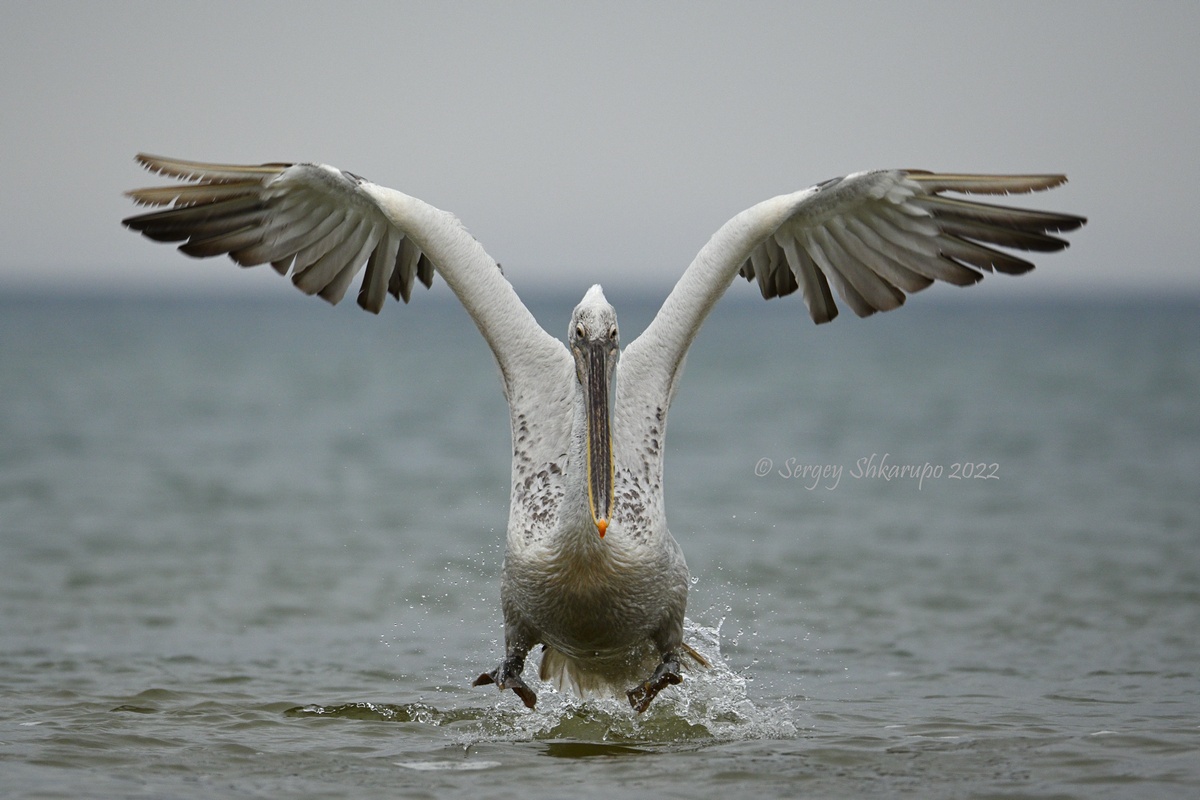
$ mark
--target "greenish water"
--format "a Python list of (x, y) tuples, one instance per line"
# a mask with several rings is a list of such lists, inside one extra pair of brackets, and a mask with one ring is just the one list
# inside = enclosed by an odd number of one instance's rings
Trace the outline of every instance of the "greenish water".
[[(1013, 301), (997, 305), (919, 297), (898, 313), (812, 328), (794, 303), (726, 302), (697, 339), (669, 422), (666, 508), (696, 581), (689, 608), (692, 641), (719, 663), (668, 693), (641, 719), (615, 703), (581, 703), (543, 688), (537, 712), (469, 681), (499, 658), (498, 578), (508, 497), (508, 428), (494, 364), (470, 321), (446, 298), (421, 297), (378, 318), (303, 300), (12, 297), (0, 301), (0, 794), (16, 797), (602, 797), (617, 792), (670, 797), (1183, 797), (1200, 790), (1200, 320), (1196, 302)], [(539, 320), (560, 335), (576, 297), (538, 304)], [(627, 341), (654, 308), (614, 297)], [(938, 473), (915, 479), (886, 469), (908, 465)]]

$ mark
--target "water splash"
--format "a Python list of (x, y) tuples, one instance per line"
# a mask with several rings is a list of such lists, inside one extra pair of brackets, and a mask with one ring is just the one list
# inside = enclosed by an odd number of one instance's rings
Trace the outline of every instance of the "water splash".
[(693, 667), (686, 672), (684, 683), (665, 689), (643, 715), (634, 714), (627, 702), (613, 698), (580, 699), (571, 694), (556, 692), (548, 683), (532, 683), (539, 698), (537, 710), (525, 710), (513, 696), (486, 694), (489, 706), (442, 709), (426, 703), (388, 704), (361, 702), (329, 706), (311, 705), (289, 709), (285, 714), (294, 717), (325, 717), (409, 723), (444, 729), (455, 742), (466, 747), (490, 742), (544, 741), (558, 746), (557, 755), (574, 756), (594, 754), (597, 747), (610, 754), (614, 749), (635, 751), (666, 745), (701, 745), (713, 742), (794, 737), (797, 732), (789, 707), (760, 708), (747, 696), (747, 678), (728, 667), (721, 654), (720, 620), (713, 628), (685, 620), (685, 639), (710, 662), (711, 668)]
[(482, 729), (494, 739), (564, 740), (627, 745), (701, 743), (749, 739), (790, 738), (797, 733), (789, 708), (759, 709), (747, 695), (747, 678), (728, 667), (720, 652), (720, 621), (712, 628), (685, 619), (685, 639), (711, 663), (710, 669), (697, 667), (687, 670), (683, 684), (665, 689), (643, 715), (634, 714), (625, 701), (611, 698), (581, 699), (554, 691), (550, 686), (540, 686), (538, 710), (514, 715), (497, 708), (495, 716), (484, 717)]

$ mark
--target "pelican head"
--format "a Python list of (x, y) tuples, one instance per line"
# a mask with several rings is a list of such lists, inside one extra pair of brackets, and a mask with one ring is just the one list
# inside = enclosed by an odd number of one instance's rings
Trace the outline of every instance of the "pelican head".
[(568, 342), (576, 364), (576, 371), (585, 405), (588, 496), (592, 517), (600, 537), (604, 536), (608, 527), (613, 503), (614, 465), (611, 442), (609, 405), (613, 374), (619, 355), (619, 336), (615, 309), (608, 303), (599, 285), (593, 285), (573, 312), (568, 333)]

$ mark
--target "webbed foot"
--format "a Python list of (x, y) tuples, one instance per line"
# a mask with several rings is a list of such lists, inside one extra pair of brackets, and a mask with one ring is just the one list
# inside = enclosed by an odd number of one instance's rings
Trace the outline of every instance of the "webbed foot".
[(523, 669), (523, 659), (518, 660), (510, 658), (501, 663), (495, 670), (482, 674), (473, 682), (472, 686), (478, 686), (494, 684), (502, 691), (506, 689), (512, 689), (522, 701), (527, 708), (534, 709), (536, 702), (536, 695), (526, 684), (520, 676)]
[(678, 684), (683, 681), (678, 658), (675, 654), (667, 654), (651, 677), (640, 685), (628, 691), (627, 696), (634, 710), (639, 714), (645, 711), (657, 694), (668, 686)]

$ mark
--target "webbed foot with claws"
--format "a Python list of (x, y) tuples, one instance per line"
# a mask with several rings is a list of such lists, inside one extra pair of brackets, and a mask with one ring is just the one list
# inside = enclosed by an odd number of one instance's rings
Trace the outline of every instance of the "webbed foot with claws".
[(495, 684), (502, 691), (506, 689), (512, 689), (522, 701), (527, 708), (534, 709), (537, 699), (536, 695), (526, 684), (521, 677), (524, 664), (522, 659), (508, 658), (493, 671), (481, 674), (471, 685), (476, 686)]
[(628, 691), (627, 696), (634, 710), (639, 714), (645, 711), (659, 692), (668, 686), (681, 683), (683, 678), (680, 672), (680, 664), (677, 656), (673, 654), (667, 654), (651, 677), (640, 685)]

